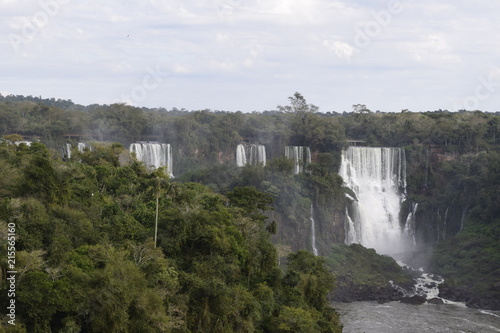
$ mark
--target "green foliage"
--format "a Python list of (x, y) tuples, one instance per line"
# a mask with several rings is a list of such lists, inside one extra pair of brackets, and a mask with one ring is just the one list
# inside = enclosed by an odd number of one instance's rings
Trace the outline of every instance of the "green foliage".
[(17, 134), (10, 134), (8, 135), (4, 135), (3, 138), (4, 139), (10, 142), (16, 143), (17, 142), (23, 141), (23, 137), (21, 135)]
[(492, 221), (471, 220), (467, 223), (462, 231), (452, 238), (437, 245), (434, 250), (431, 260), (431, 268), (446, 277), (446, 282), (448, 286), (472, 292), (482, 296), (487, 295), (499, 298), (500, 292), (494, 288), (494, 284), (497, 283), (500, 277), (500, 270), (498, 264), (500, 261), (500, 219)]
[[(341, 327), (336, 314), (326, 304), (326, 293), (332, 277), (326, 278), (318, 263), (307, 266), (295, 261), (314, 262), (316, 258), (300, 257), (289, 259), (300, 278), (299, 284), (289, 285), (278, 266), (276, 249), (269, 241), (271, 224), (264, 223), (268, 209), (272, 208), (273, 193), (279, 192), (270, 181), (262, 186), (271, 193), (260, 192), (255, 187), (237, 187), (223, 196), (198, 183), (172, 183), (161, 169), (149, 174), (140, 163), (121, 165), (117, 160), (123, 149), (121, 145), (104, 145), (78, 155), (78, 160), (62, 161), (52, 156), (44, 146), (19, 147), (0, 144), (0, 161), (19, 181), (0, 180), (7, 185), (0, 202), (0, 253), (6, 254), (7, 242), (4, 231), (8, 223), (15, 223), (18, 237), (16, 241), (18, 278), (17, 287), (18, 331), (39, 332), (179, 332), (195, 331), (214, 332), (272, 332), (283, 322), (289, 324), (289, 308), (297, 313), (305, 313), (314, 319), (313, 323), (298, 323), (297, 329), (304, 327)], [(158, 245), (153, 242), (155, 213), (158, 199)], [(292, 306), (287, 295), (298, 294), (298, 303)], [(1, 261), (0, 268), (5, 272), (7, 261)], [(6, 293), (6, 284), (2, 283), (0, 292)]]
[(319, 332), (318, 319), (317, 313), (302, 308), (298, 308), (285, 306), (281, 310), (279, 317), (275, 321), (276, 332), (284, 333), (285, 332), (299, 332), (310, 333)]
[(320, 311), (327, 307), (327, 301), (326, 296), (333, 288), (334, 277), (326, 268), (324, 258), (315, 256), (306, 250), (301, 250), (296, 253), (293, 253), (288, 256), (288, 271), (284, 278), (288, 283), (289, 286), (295, 288), (300, 294), (307, 305)]
[(232, 191), (227, 193), (226, 195), (232, 205), (242, 208), (246, 215), (255, 220), (259, 221), (263, 221), (268, 217), (262, 214), (262, 212), (272, 209), (271, 205), (273, 201), (271, 195), (257, 191), (254, 187), (250, 187), (235, 187)]
[(293, 172), (294, 164), (292, 160), (287, 158), (283, 156), (284, 157), (279, 157), (274, 159), (270, 161), (267, 165), (271, 172), (274, 173), (290, 174)]
[(283, 279), (283, 291), (281, 296), (285, 305), (279, 310), (279, 316), (273, 320), (274, 332), (341, 332), (342, 330), (338, 315), (329, 308), (327, 302), (327, 294), (333, 289), (334, 281), (334, 277), (327, 269), (323, 258), (315, 256), (307, 251), (302, 250), (288, 255), (288, 270)]

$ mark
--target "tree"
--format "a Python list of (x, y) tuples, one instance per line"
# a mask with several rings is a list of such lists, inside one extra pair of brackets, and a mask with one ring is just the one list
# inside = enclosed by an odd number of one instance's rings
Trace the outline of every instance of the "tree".
[(289, 281), (289, 285), (297, 290), (308, 305), (320, 311), (328, 306), (327, 295), (333, 288), (335, 279), (326, 267), (324, 259), (304, 250), (301, 250), (295, 253), (291, 253), (288, 257), (288, 271), (284, 279)]
[(286, 106), (276, 106), (279, 111), (291, 113), (313, 113), (317, 112), (319, 108), (316, 106), (312, 104), (307, 104), (306, 100), (300, 93), (296, 92), (295, 92), (293, 96), (294, 97), (288, 97), (289, 101), (290, 101), (290, 105)]
[(229, 199), (231, 204), (238, 207), (242, 208), (247, 215), (253, 219), (260, 221), (263, 221), (268, 217), (262, 214), (264, 211), (272, 209), (271, 205), (273, 201), (272, 197), (270, 194), (259, 192), (256, 188), (249, 186), (245, 187), (236, 187), (230, 192), (226, 195)]
[(353, 112), (356, 113), (371, 113), (371, 110), (368, 109), (365, 104), (355, 104), (351, 107), (353, 107)]
[(18, 142), (23, 141), (23, 137), (21, 135), (17, 134), (12, 134), (8, 135), (4, 135), (3, 138), (8, 141), (15, 143)]

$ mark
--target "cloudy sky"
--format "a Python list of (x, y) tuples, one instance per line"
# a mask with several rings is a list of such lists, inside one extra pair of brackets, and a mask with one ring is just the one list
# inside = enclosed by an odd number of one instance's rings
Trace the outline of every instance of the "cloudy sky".
[(366, 104), (369, 109), (390, 112), (464, 109), (490, 111), (500, 111), (500, 1), (484, 0), (272, 0), (39, 0), (0, 0), (0, 93), (28, 95), (69, 99), (81, 104), (124, 102), (136, 106), (237, 111), (249, 112), (275, 109), (277, 105), (288, 105), (287, 97), (299, 92), (322, 111), (352, 111), (352, 104)]

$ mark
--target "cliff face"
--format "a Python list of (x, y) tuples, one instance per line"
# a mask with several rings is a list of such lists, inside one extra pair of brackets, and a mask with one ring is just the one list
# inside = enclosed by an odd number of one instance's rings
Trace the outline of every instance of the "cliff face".
[[(333, 206), (324, 206), (307, 198), (302, 198), (301, 202), (296, 205), (289, 205), (285, 207), (278, 207), (270, 213), (269, 219), (277, 223), (277, 233), (273, 239), (273, 243), (289, 246), (291, 251), (295, 251), (303, 249), (313, 252), (315, 247), (319, 255), (325, 256), (329, 253), (332, 244), (344, 243), (345, 237), (345, 210)], [(312, 228), (314, 224), (314, 238)], [(311, 211), (311, 202), (314, 208)], [(310, 219), (314, 218), (314, 223)]]

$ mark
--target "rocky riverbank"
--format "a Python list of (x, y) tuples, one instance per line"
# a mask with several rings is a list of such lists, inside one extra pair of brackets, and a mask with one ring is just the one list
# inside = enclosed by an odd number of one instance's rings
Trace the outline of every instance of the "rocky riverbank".
[(456, 288), (452, 287), (445, 283), (439, 287), (439, 297), (452, 301), (459, 302), (464, 302), (467, 307), (489, 310), (500, 310), (500, 292), (494, 290), (495, 286), (493, 286), (490, 293), (486, 293), (480, 294), (468, 291), (460, 288)]

